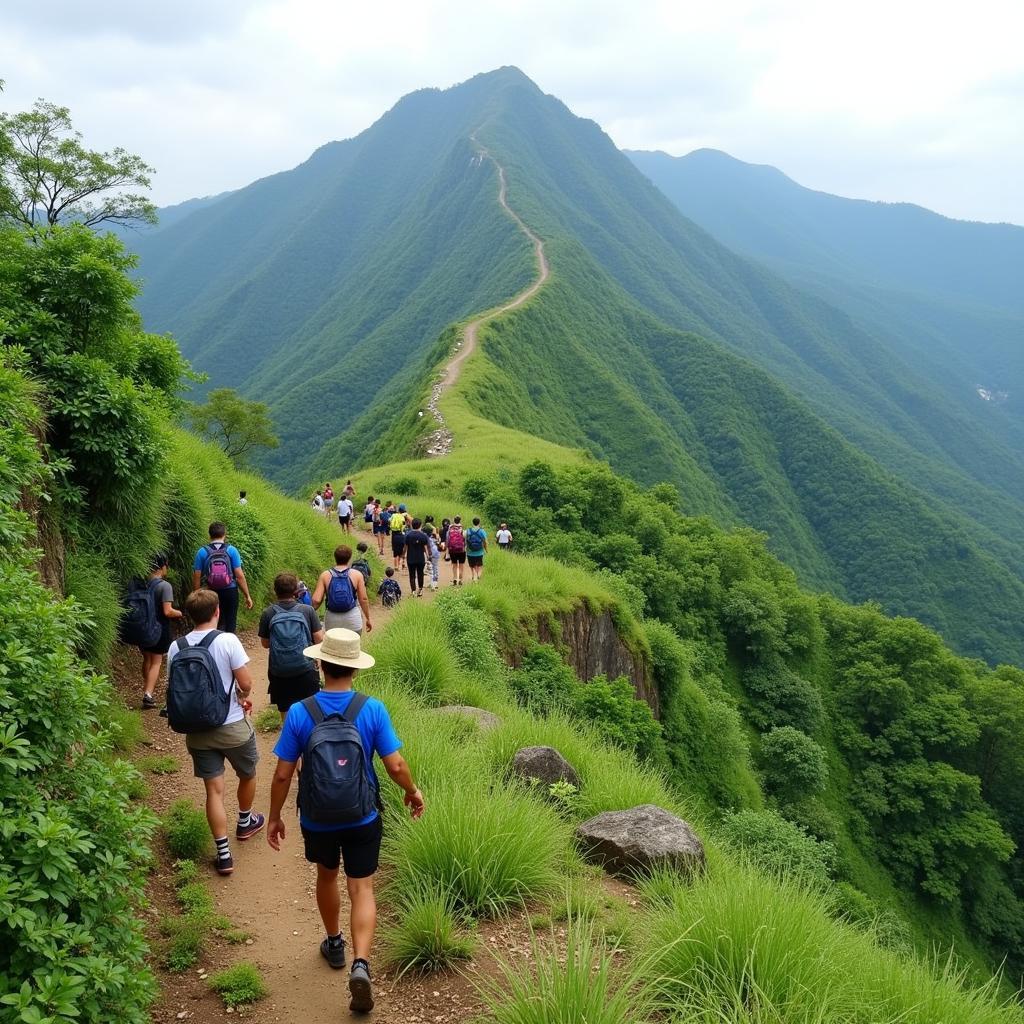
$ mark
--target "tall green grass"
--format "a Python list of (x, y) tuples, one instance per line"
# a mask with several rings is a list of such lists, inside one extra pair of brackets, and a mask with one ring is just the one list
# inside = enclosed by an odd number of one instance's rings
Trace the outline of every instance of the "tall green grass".
[(472, 957), (475, 946), (474, 939), (467, 933), (468, 921), (465, 914), (457, 909), (451, 895), (439, 886), (425, 885), (421, 887), (411, 887), (401, 895), (397, 909), (398, 920), (387, 928), (384, 936), (383, 951), (385, 961), (403, 973), (408, 971), (429, 972), (445, 969)]

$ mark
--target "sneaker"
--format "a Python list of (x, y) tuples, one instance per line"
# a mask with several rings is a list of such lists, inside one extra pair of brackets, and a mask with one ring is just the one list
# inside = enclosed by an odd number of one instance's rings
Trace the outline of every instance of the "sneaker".
[(251, 812), (250, 821), (246, 827), (236, 826), (236, 839), (240, 841), (245, 841), (262, 830), (265, 826), (266, 820), (264, 815), (255, 812)]
[(149, 694), (144, 694), (141, 705), (143, 710), (148, 710), (153, 709), (157, 706), (156, 701), (154, 696)]
[(321, 954), (327, 961), (331, 968), (336, 969), (342, 969), (346, 966), (345, 943), (343, 938), (339, 946), (335, 947), (331, 945), (329, 939), (325, 938), (320, 945), (320, 950)]
[(364, 961), (355, 961), (350, 974), (349, 987), (351, 995), (350, 1011), (366, 1013), (372, 1011), (374, 1004), (369, 970)]
[(231, 875), (234, 869), (233, 859), (230, 854), (225, 858), (216, 857), (213, 863), (214, 867), (218, 874), (225, 876)]

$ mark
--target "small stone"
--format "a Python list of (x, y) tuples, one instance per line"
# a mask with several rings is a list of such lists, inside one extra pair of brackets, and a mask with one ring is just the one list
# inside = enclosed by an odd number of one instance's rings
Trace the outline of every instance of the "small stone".
[(485, 731), (498, 727), (501, 723), (500, 718), (493, 713), (477, 707), (462, 705), (451, 705), (436, 708), (435, 713), (450, 715), (461, 715), (473, 719), (481, 730)]
[(536, 779), (545, 787), (561, 782), (566, 782), (579, 789), (580, 779), (575, 769), (558, 750), (549, 746), (533, 746), (517, 749), (512, 762), (512, 772), (527, 780)]
[(176, 1016), (177, 1020), (183, 1020), (188, 1018), (189, 1014), (187, 1010), (183, 1010), (178, 1012)]
[(254, 940), (252, 938), (248, 938), (245, 940), (245, 944), (250, 946), (254, 944)]

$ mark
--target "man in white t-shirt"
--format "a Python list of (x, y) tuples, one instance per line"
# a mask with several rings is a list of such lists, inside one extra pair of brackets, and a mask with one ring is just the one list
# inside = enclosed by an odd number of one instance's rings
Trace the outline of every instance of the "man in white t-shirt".
[(509, 550), (511, 546), (513, 538), (511, 532), (508, 528), (507, 523), (502, 522), (496, 534), (496, 539), (499, 549), (505, 551)]
[[(233, 862), (229, 846), (227, 816), (224, 805), (224, 762), (228, 760), (238, 777), (238, 821), (235, 836), (240, 842), (249, 839), (265, 826), (265, 817), (251, 810), (256, 794), (256, 767), (259, 757), (254, 731), (247, 715), (252, 706), (248, 698), (252, 685), (252, 677), (247, 665), (250, 660), (237, 636), (227, 632), (216, 635), (209, 649), (230, 699), (228, 714), (223, 724), (211, 730), (186, 734), (186, 745), (192, 758), (195, 776), (203, 780), (206, 791), (206, 816), (217, 847), (215, 867), (219, 874), (228, 875), (233, 872)], [(189, 595), (185, 603), (188, 614), (197, 625), (184, 639), (188, 646), (195, 646), (212, 630), (216, 630), (219, 617), (219, 598), (217, 592), (200, 588)], [(168, 679), (181, 641), (172, 644), (168, 653)]]
[(350, 497), (346, 495), (339, 500), (338, 505), (338, 514), (339, 524), (346, 533), (350, 533), (354, 507), (353, 503)]

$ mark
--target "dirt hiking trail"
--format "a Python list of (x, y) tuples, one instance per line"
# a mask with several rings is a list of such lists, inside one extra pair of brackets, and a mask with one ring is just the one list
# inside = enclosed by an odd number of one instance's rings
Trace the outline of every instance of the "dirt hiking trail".
[(520, 306), (538, 292), (551, 274), (542, 239), (533, 232), (507, 202), (507, 181), (505, 169), (486, 148), (478, 143), (473, 135), (472, 140), (478, 147), (477, 159), (481, 162), (486, 159), (491, 161), (497, 169), (499, 178), (498, 202), (533, 246), (538, 272), (534, 281), (506, 304), (483, 313), (467, 323), (455, 347), (454, 353), (432, 388), (428, 409), (438, 425), (437, 429), (424, 440), (425, 454), (431, 458), (450, 454), (454, 441), (452, 433), (447, 427), (439, 406), (440, 397), (455, 384), (465, 361), (475, 350), (480, 327), (491, 320)]

